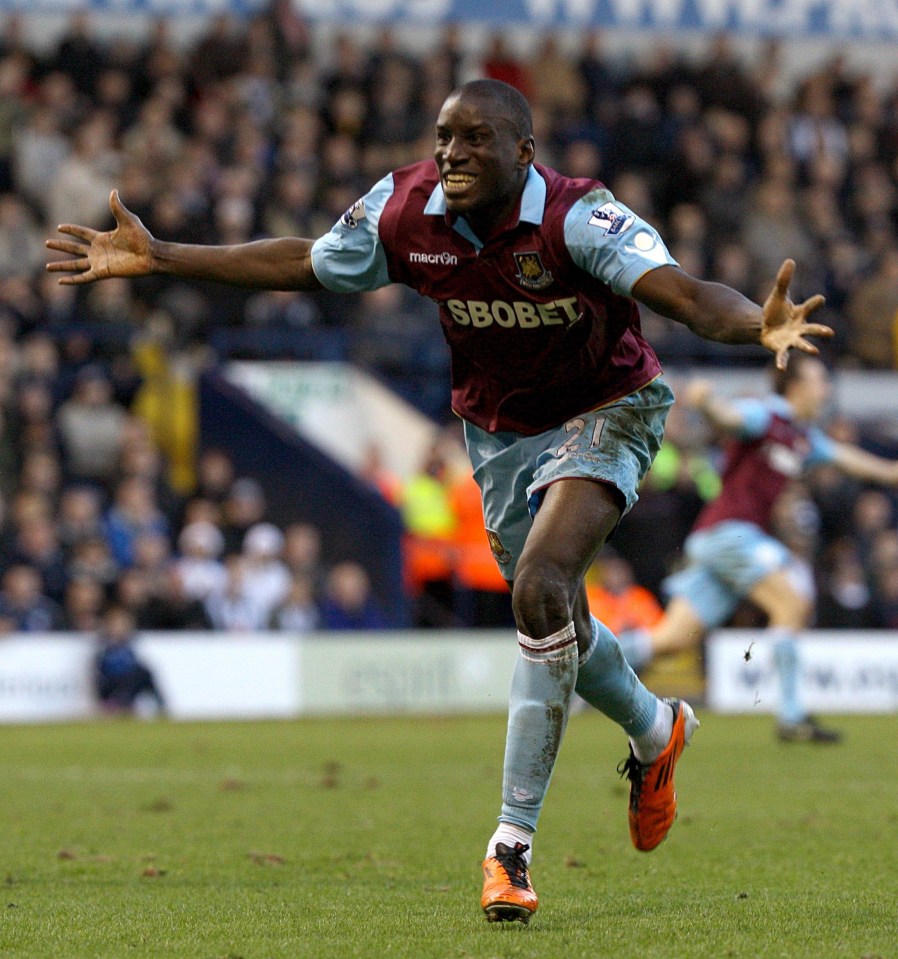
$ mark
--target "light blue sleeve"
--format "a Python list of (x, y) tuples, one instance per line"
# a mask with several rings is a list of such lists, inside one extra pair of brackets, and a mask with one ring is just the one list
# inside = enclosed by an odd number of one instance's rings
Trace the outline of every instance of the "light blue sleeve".
[(577, 266), (606, 284), (616, 293), (629, 296), (635, 283), (647, 272), (662, 265), (677, 265), (654, 228), (623, 205), (617, 202), (609, 191), (603, 188), (596, 188), (574, 203), (565, 218), (564, 234), (567, 247)]
[(315, 241), (311, 251), (312, 266), (315, 274), (324, 287), (331, 291), (344, 293), (370, 291), (390, 284), (386, 256), (379, 237), (378, 225), (381, 214), (394, 189), (392, 173), (377, 183), (367, 194), (346, 211), (329, 232)]
[(758, 439), (766, 433), (772, 418), (772, 412), (770, 408), (763, 400), (755, 398), (745, 398), (732, 401), (731, 405), (741, 419), (741, 425), (736, 434), (739, 438), (747, 440)]
[(811, 427), (808, 431), (808, 437), (811, 448), (805, 463), (805, 467), (813, 467), (832, 463), (836, 457), (836, 443), (818, 427)]

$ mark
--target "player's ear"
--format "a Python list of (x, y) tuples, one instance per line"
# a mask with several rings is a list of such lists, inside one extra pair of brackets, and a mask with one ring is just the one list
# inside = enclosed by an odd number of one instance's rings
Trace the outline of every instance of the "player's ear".
[(520, 166), (528, 166), (534, 161), (535, 153), (535, 143), (533, 137), (529, 137), (523, 138), (518, 141), (518, 162)]

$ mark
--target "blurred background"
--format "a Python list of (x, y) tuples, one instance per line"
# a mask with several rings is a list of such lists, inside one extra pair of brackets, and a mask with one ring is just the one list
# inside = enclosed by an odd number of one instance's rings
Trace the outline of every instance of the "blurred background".
[[(468, 0), (232, 1), (0, 2), (0, 720), (62, 718), (126, 711), (195, 715), (292, 715), (306, 711), (504, 708), (514, 620), (483, 532), (479, 501), (449, 404), (447, 353), (433, 304), (400, 286), (354, 296), (247, 291), (158, 277), (63, 288), (46, 272), (43, 241), (63, 221), (108, 229), (111, 188), (161, 238), (198, 243), (236, 243), (268, 236), (319, 236), (383, 174), (432, 154), (432, 124), (444, 98), (460, 82), (487, 75), (516, 85), (533, 103), (538, 160), (568, 175), (597, 178), (660, 231), (683, 268), (763, 301), (783, 257), (797, 260), (793, 297), (826, 294), (821, 319), (837, 331), (823, 349), (837, 386), (826, 429), (882, 455), (898, 457), (898, 12), (893, 2), (556, 2), (535, 0), (486, 5)], [(816, 628), (838, 653), (808, 676), (824, 709), (898, 709), (898, 499), (822, 469), (794, 490), (779, 512), (778, 533), (812, 568), (818, 589)], [(651, 621), (694, 516), (719, 488), (720, 446), (701, 422), (675, 409), (664, 449), (619, 534), (588, 575), (593, 609), (615, 629)], [(642, 323), (675, 388), (697, 372), (728, 394), (763, 393), (768, 359), (760, 349), (714, 345), (645, 310)], [(701, 696), (706, 683), (698, 653), (667, 665), (656, 686)], [(96, 679), (100, 653), (110, 670), (143, 669), (125, 700), (103, 699)], [(765, 682), (763, 659), (732, 658), (746, 695)], [(745, 606), (731, 626), (752, 629), (764, 624)]]

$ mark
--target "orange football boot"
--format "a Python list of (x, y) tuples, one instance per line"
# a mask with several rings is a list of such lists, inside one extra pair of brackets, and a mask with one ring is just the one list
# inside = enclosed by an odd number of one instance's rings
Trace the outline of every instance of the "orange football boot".
[(523, 854), (531, 847), (518, 841), (513, 848), (497, 841), (494, 855), (486, 858), (482, 864), (484, 879), (481, 906), (489, 922), (507, 922), (518, 921), (526, 925), (537, 909), (538, 899), (530, 881), (528, 868)]
[(677, 797), (674, 785), (674, 771), (684, 747), (690, 740), (695, 728), (699, 725), (690, 706), (681, 700), (664, 700), (674, 709), (674, 719), (671, 737), (665, 749), (652, 763), (644, 764), (639, 761), (630, 746), (630, 756), (617, 767), (621, 776), (626, 775), (630, 782), (628, 818), (631, 839), (636, 849), (647, 852), (656, 848), (666, 837), (676, 817)]

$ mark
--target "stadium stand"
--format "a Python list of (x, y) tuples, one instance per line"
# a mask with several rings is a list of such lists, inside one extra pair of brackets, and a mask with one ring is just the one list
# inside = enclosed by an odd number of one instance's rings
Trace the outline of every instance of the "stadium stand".
[[(163, 19), (140, 39), (101, 39), (81, 13), (51, 48), (30, 47), (12, 16), (0, 37), (0, 450), (2, 610), (16, 604), (7, 576), (24, 565), (40, 571), (39, 595), (60, 606), (48, 620), (71, 626), (91, 621), (71, 595), (74, 583), (92, 579), (109, 595), (139, 597), (137, 623), (207, 624), (174, 575), (182, 529), (200, 520), (221, 528), (231, 557), (242, 550), (237, 531), (228, 529), (228, 484), (213, 493), (196, 476), (200, 450), (234, 442), (226, 429), (200, 437), (198, 384), (229, 359), (327, 358), (362, 364), (441, 425), (449, 421), (446, 355), (432, 305), (400, 289), (357, 296), (264, 293), (184, 283), (170, 277), (112, 282), (77, 291), (44, 276), (42, 239), (61, 221), (109, 225), (106, 196), (113, 185), (156, 235), (183, 241), (231, 243), (266, 235), (320, 235), (381, 174), (431, 152), (430, 123), (439, 103), (459, 80), (486, 73), (519, 84), (533, 99), (540, 158), (567, 173), (601, 178), (621, 199), (661, 226), (675, 256), (693, 273), (762, 297), (783, 254), (797, 257), (795, 297), (826, 294), (825, 321), (838, 331), (824, 351), (834, 369), (898, 369), (898, 77), (885, 83), (836, 59), (792, 84), (774, 42), (752, 66), (742, 62), (723, 36), (696, 60), (660, 42), (645, 63), (614, 61), (597, 35), (586, 38), (574, 58), (550, 35), (525, 60), (495, 37), (480, 50), (453, 28), (427, 54), (405, 49), (387, 29), (370, 41), (348, 31), (317, 39), (314, 28), (297, 20), (289, 30), (269, 10), (242, 24), (222, 15), (188, 45), (178, 45)], [(865, 491), (826, 475), (816, 478), (786, 524), (804, 524), (823, 590), (820, 624), (895, 626), (898, 559), (895, 500), (885, 497), (875, 530), (867, 532)], [(676, 505), (687, 512), (705, 497), (714, 448), (684, 449), (675, 437), (644, 494), (643, 518)], [(646, 311), (647, 334), (667, 365), (761, 366), (763, 353), (704, 342)], [(349, 529), (332, 525), (341, 510), (308, 487), (301, 496), (308, 509), (290, 512), (282, 477), (256, 521), (308, 522), (325, 509), (327, 563), (356, 559)], [(388, 622), (404, 621), (398, 551), (367, 569)], [(653, 571), (632, 562), (642, 583), (654, 588), (675, 556), (677, 543), (665, 543)], [(384, 502), (365, 509), (389, 528), (396, 510)], [(231, 454), (246, 479), (254, 457), (237, 448)], [(345, 477), (361, 502), (376, 492)], [(646, 518), (638, 542), (645, 547), (655, 526)]]

